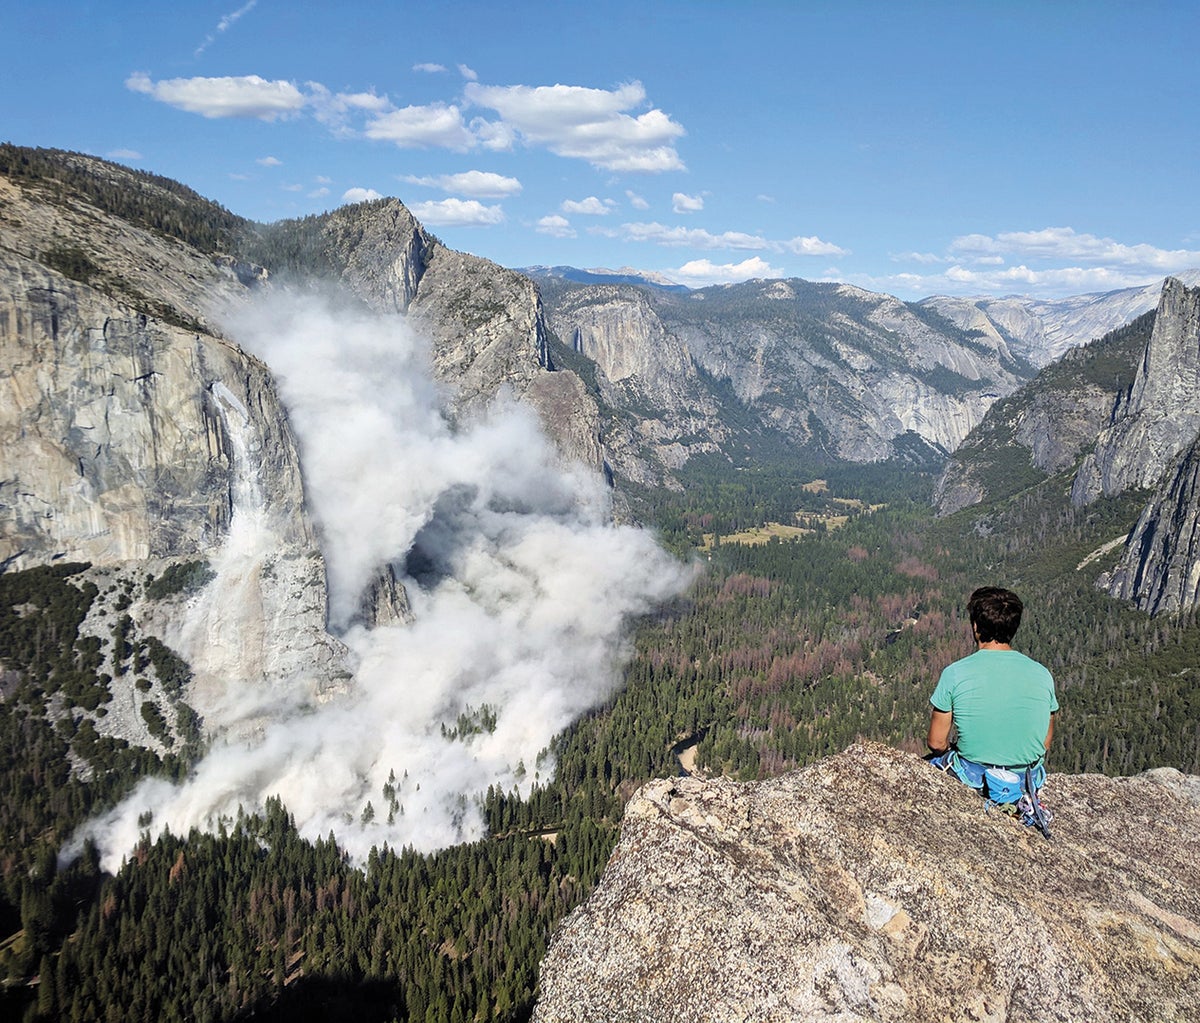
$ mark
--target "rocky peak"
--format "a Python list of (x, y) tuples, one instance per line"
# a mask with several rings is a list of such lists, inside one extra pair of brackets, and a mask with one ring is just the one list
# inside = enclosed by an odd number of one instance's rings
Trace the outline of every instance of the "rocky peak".
[(683, 778), (651, 782), (626, 807), (621, 838), (597, 890), (563, 923), (543, 963), (536, 1021), (733, 1021), (857, 1020), (922, 1021), (934, 1019), (1103, 1021), (1196, 1019), (1200, 1008), (1200, 780), (1165, 768), (1131, 778), (1051, 775), (1047, 795), (1055, 816), (1052, 841), (986, 805), (977, 795), (915, 757), (877, 744), (862, 744), (795, 773), (758, 783)]
[(1128, 396), (1115, 408), (1108, 426), (1100, 433), (1095, 450), (1081, 465), (1072, 487), (1072, 502), (1079, 507), (1102, 496), (1110, 496), (1131, 490), (1155, 486), (1174, 459), (1200, 437), (1200, 288), (1189, 288), (1177, 279), (1168, 278), (1162, 289), (1153, 329)]
[(435, 243), (402, 203), (394, 199), (381, 199), (371, 202), (342, 207), (329, 214), (324, 223), (325, 240), (332, 263), (341, 268), (341, 280), (356, 294), (376, 311), (406, 313), (416, 294), (431, 248)]

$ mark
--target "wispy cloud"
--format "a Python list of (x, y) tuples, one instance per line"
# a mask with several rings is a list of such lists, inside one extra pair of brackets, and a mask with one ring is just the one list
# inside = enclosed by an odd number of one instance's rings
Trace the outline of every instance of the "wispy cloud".
[(444, 73), (448, 70), (444, 65), (436, 63), (419, 63), (412, 66), (413, 72), (428, 73)]
[(702, 228), (671, 227), (657, 222), (643, 223), (624, 223), (615, 229), (597, 227), (590, 230), (594, 233), (630, 241), (648, 242), (664, 246), (692, 248), (702, 250), (724, 249), (769, 251), (809, 256), (845, 255), (847, 251), (838, 246), (815, 237), (798, 237), (788, 240), (774, 240), (742, 232), (730, 231), (714, 234)]
[[(972, 295), (1022, 294), (1051, 298), (1145, 286), (1164, 276), (1200, 265), (1200, 250), (1167, 249), (1144, 243), (1130, 244), (1065, 227), (1050, 227), (1037, 230), (1000, 232), (996, 234), (973, 233), (954, 237), (944, 253), (908, 252), (892, 254), (892, 262), (922, 267), (919, 272), (901, 272), (891, 275), (849, 278), (863, 286), (916, 298), (934, 294)], [(923, 268), (944, 267), (932, 273)]]
[(258, 158), (255, 162), (260, 165), (266, 167), (276, 167), (282, 165), (282, 161), (274, 156), (265, 156), (267, 157)]
[(145, 72), (135, 72), (126, 81), (127, 88), (177, 108), (209, 118), (255, 118), (266, 122), (298, 114), (308, 102), (305, 96), (293, 83), (281, 80), (269, 81), (255, 75), (235, 77), (201, 77), (172, 79), (155, 82)]
[(198, 57), (215, 41), (218, 36), (224, 33), (236, 22), (256, 6), (257, 0), (249, 0), (242, 7), (222, 17), (213, 32), (207, 35), (205, 39), (195, 50), (194, 55)]
[(631, 190), (626, 190), (625, 194), (630, 204), (634, 209), (641, 210), (649, 209), (650, 204), (643, 196)]
[(110, 151), (106, 154), (109, 159), (120, 160), (137, 161), (143, 159), (143, 155), (139, 152), (131, 149), (120, 148)]
[(522, 190), (522, 184), (518, 179), (491, 172), (472, 170), (466, 172), (433, 176), (402, 176), (397, 179), (409, 184), (441, 189), (445, 191), (473, 198), (505, 198), (519, 194)]
[(702, 211), (704, 207), (704, 200), (702, 196), (692, 196), (679, 192), (675, 192), (672, 198), (672, 211), (678, 214), (691, 213)]
[(471, 68), (465, 64), (459, 63), (457, 66), (460, 75), (465, 79), (472, 82), (477, 81), (478, 77), (477, 73)]
[(628, 241), (649, 242), (664, 246), (704, 249), (739, 249), (762, 250), (771, 248), (771, 242), (759, 236), (729, 231), (718, 235), (701, 228), (672, 227), (656, 222), (633, 222), (623, 224), (613, 229), (598, 227), (590, 229), (595, 233)]
[(501, 206), (487, 206), (475, 200), (462, 200), (453, 198), (443, 200), (417, 203), (409, 207), (414, 216), (424, 225), (465, 227), (476, 226), (492, 226), (502, 223), (505, 219)]
[(538, 233), (557, 238), (573, 238), (577, 236), (577, 232), (571, 226), (569, 221), (561, 215), (554, 214), (542, 217), (537, 222), (535, 229)]
[(881, 276), (846, 273), (841, 279), (867, 289), (894, 294), (907, 298), (921, 298), (937, 294), (961, 296), (1018, 294), (1050, 299), (1146, 286), (1167, 274), (1099, 266), (1074, 266), (1043, 268), (1032, 268), (1024, 264), (999, 268), (977, 268), (954, 264), (939, 273), (927, 274), (904, 272)]
[(950, 247), (951, 252), (962, 258), (978, 260), (996, 256), (1013, 256), (1026, 260), (1075, 260), (1112, 265), (1168, 271), (1200, 263), (1200, 251), (1163, 249), (1144, 243), (1131, 245), (1085, 233), (1079, 233), (1069, 227), (1050, 227), (1039, 230), (1006, 232), (993, 236), (978, 234), (965, 235), (954, 239)]

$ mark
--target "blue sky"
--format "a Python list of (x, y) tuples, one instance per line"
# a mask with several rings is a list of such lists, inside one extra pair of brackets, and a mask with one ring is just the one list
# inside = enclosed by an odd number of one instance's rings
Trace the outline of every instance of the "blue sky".
[(82, 150), (175, 178), (241, 215), (264, 221), (316, 213), (374, 194), (398, 196), (445, 243), (509, 266), (549, 264), (652, 270), (694, 286), (759, 276), (839, 280), (913, 300), (933, 293), (1060, 296), (1142, 284), (1200, 264), (1200, 113), (1196, 112), (1200, 2), (1138, 2), (654, 2), (441, 2), (302, 4), (268, 0), (169, 3), (110, 2), (6, 3), (0, 13), (7, 74), (0, 96), (0, 137), (14, 143)]

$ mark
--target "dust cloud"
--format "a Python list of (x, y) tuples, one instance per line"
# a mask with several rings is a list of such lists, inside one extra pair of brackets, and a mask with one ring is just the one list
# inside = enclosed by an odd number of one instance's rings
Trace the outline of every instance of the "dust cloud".
[[(553, 762), (540, 756), (556, 734), (618, 687), (632, 620), (685, 588), (690, 572), (662, 551), (645, 530), (612, 524), (607, 489), (594, 471), (565, 462), (529, 409), (504, 395), (470, 423), (451, 424), (430, 369), (428, 346), (402, 319), (337, 308), (313, 297), (277, 295), (261, 300), (229, 325), (230, 335), (272, 367), (302, 452), (306, 490), (328, 570), (330, 627), (350, 650), (354, 676), (345, 693), (325, 703), (313, 702), (303, 677), (282, 693), (244, 695), (263, 722), (251, 738), (222, 736), (220, 714), (205, 723), (218, 733), (212, 749), (185, 784), (146, 780), (124, 803), (79, 834), (95, 836), (110, 870), (129, 853), (143, 830), (212, 828), (279, 795), (309, 839), (334, 832), (343, 848), (359, 861), (377, 844), (431, 850), (484, 835), (478, 800), (490, 785), (524, 791), (553, 772)], [(237, 593), (238, 574), (278, 540), (246, 485), (247, 506), (235, 506), (227, 555), (212, 559), (227, 592)], [(414, 620), (368, 630), (354, 622), (364, 588), (389, 564), (408, 590)], [(245, 709), (229, 707), (230, 722)]]

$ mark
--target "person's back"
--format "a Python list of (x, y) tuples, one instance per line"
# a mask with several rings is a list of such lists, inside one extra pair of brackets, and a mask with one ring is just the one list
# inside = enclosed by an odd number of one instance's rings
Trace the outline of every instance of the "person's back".
[(1040, 764), (1050, 744), (1058, 705), (1052, 675), (1043, 665), (1010, 647), (1023, 614), (1023, 605), (1015, 593), (994, 586), (977, 589), (969, 598), (968, 611), (978, 651), (945, 667), (930, 700), (932, 710), (927, 742), (939, 766), (953, 766), (943, 759), (950, 753), (951, 728), (957, 728), (958, 738), (953, 752), (976, 765), (1017, 768)]

